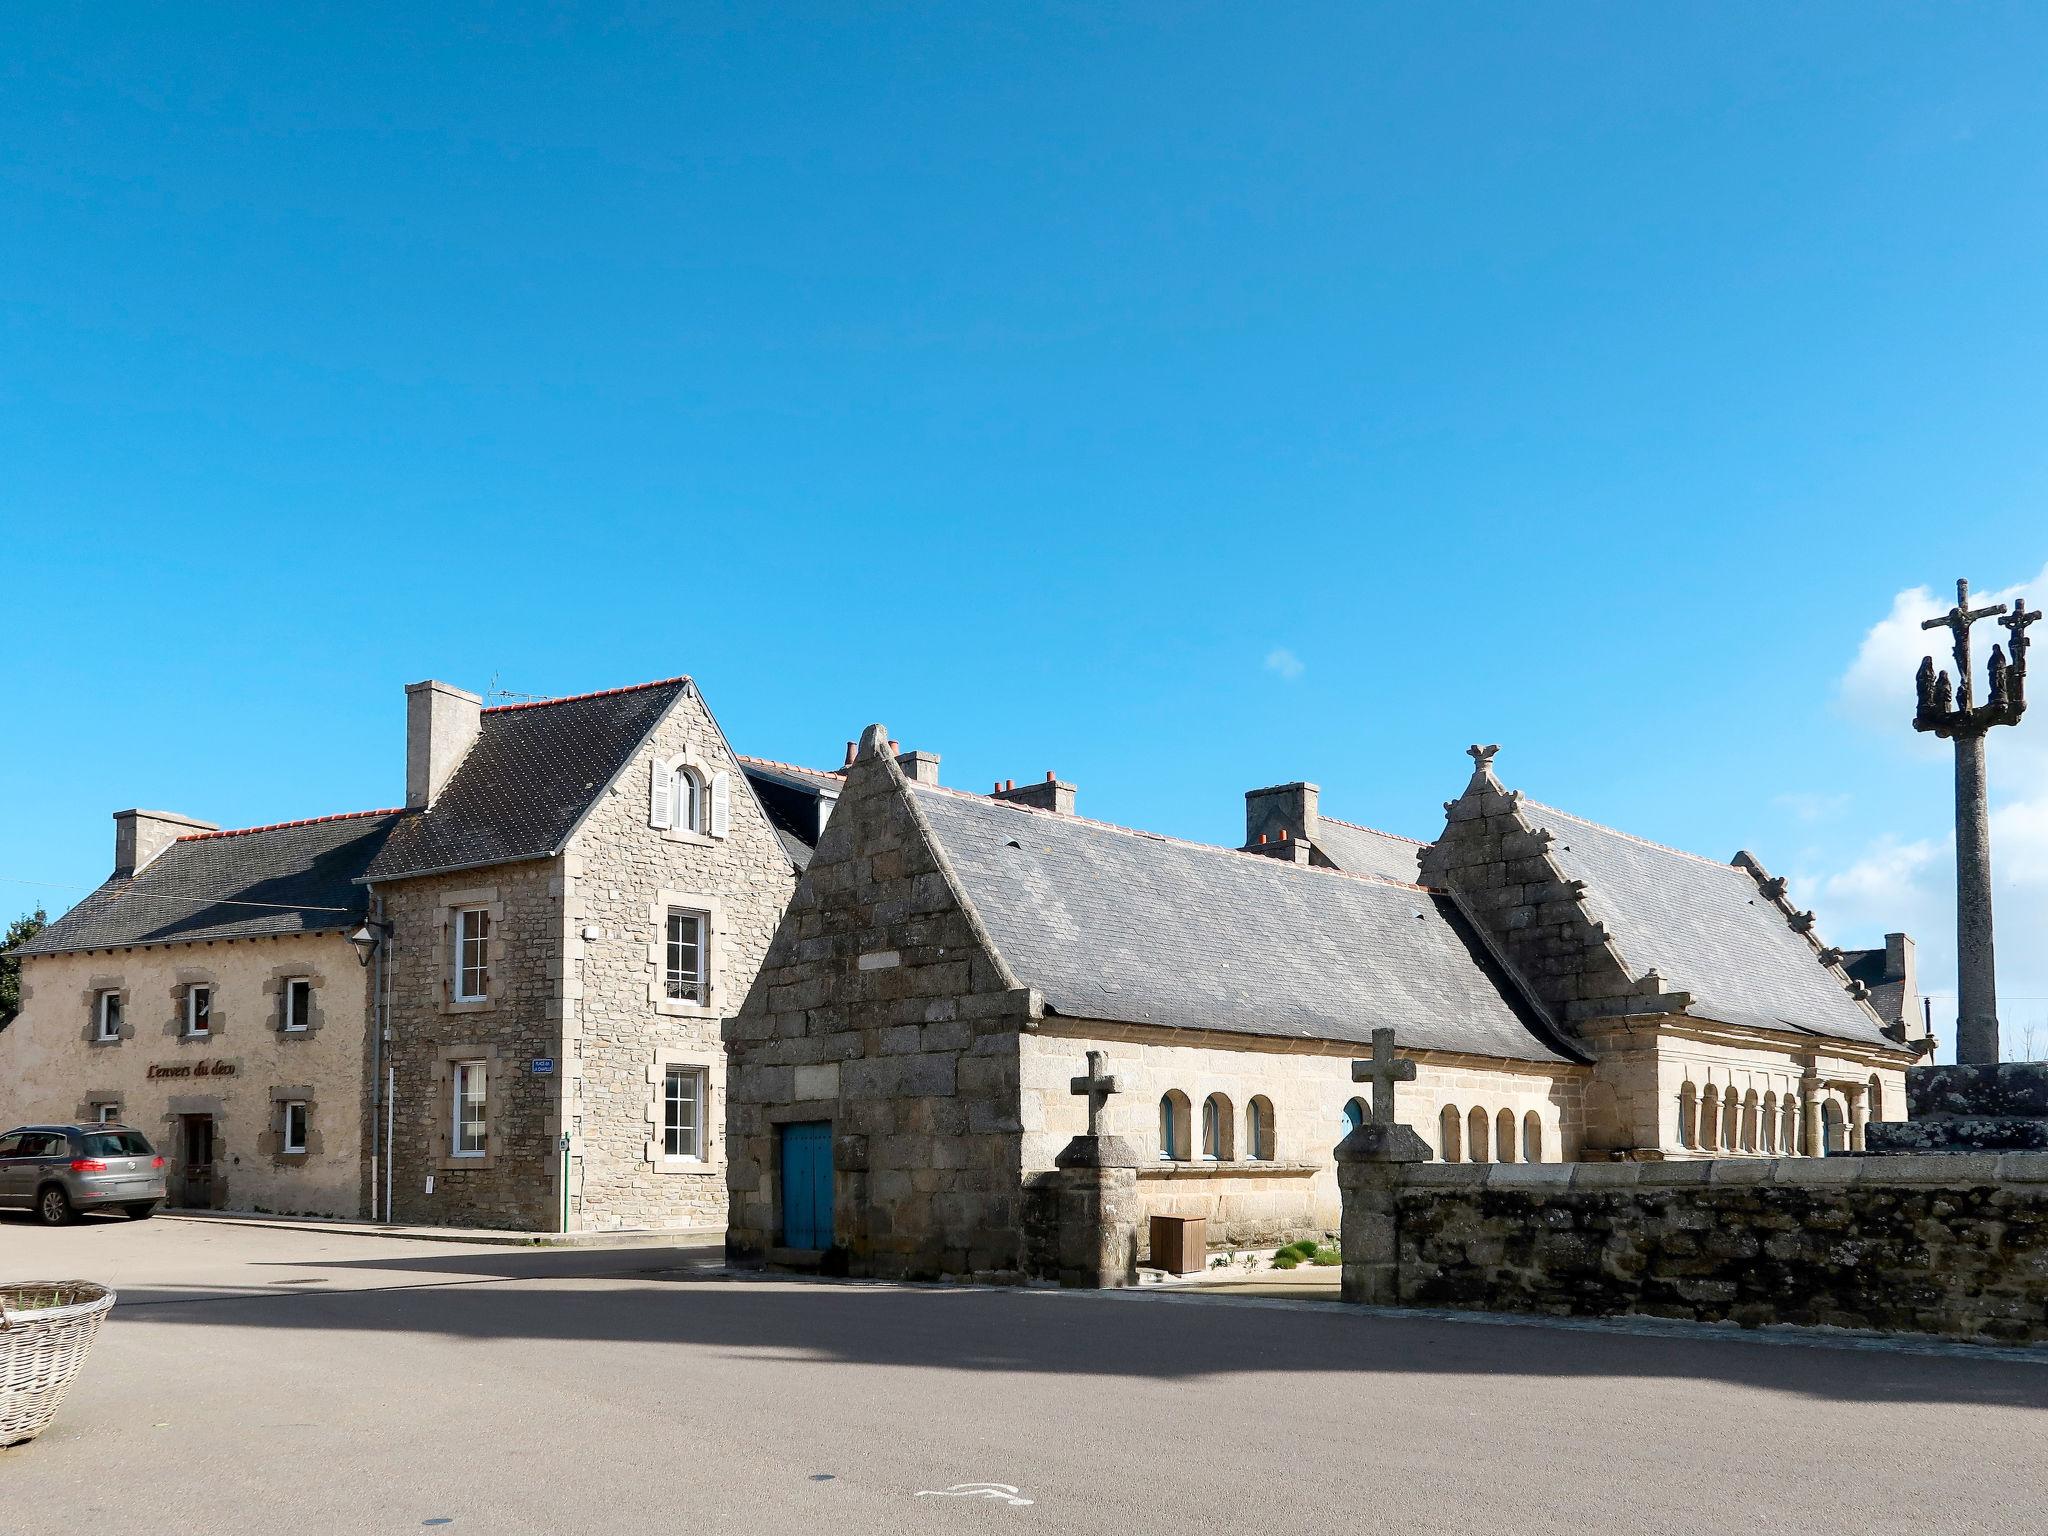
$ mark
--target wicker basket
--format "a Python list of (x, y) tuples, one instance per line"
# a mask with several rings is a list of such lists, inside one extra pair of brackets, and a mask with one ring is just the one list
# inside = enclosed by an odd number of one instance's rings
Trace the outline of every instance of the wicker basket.
[(48, 1424), (91, 1348), (102, 1321), (116, 1301), (115, 1292), (87, 1280), (0, 1284), (0, 1447), (34, 1439)]

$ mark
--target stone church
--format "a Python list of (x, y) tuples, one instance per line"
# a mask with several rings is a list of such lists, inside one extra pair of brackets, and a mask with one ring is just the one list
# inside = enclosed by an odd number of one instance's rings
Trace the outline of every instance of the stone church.
[(1399, 1114), (1447, 1162), (1810, 1156), (1857, 1149), (1869, 1120), (1903, 1118), (1903, 1070), (1926, 1055), (1909, 983), (1875, 992), (1786, 899), (1785, 886), (1745, 852), (1726, 865), (1659, 846), (1530, 800), (1500, 784), (1487, 747), (1427, 846), (1321, 815), (1312, 784), (1251, 791), (1243, 847), (1206, 846), (1084, 819), (1057, 780), (975, 796), (938, 786), (934, 763), (905, 754), (870, 727), (745, 1005), (727, 1022), (729, 1246), (736, 1257), (832, 1264), (875, 1276), (1048, 1274), (1043, 1235), (1056, 1153), (1086, 1125), (1087, 1105), (1069, 1086), (1096, 1049), (1120, 1082), (1103, 1129), (1143, 1144), (1139, 1216), (1204, 1215), (1212, 1244), (1252, 1245), (1337, 1229), (1334, 1147), (1370, 1110), (1349, 1068), (1383, 1025), (1418, 1072)]

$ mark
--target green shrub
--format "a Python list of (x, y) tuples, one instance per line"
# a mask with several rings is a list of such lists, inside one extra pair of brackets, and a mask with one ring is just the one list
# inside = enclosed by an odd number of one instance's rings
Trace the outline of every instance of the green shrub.
[(1341, 1266), (1342, 1256), (1340, 1249), (1324, 1246), (1316, 1248), (1310, 1257), (1311, 1264), (1320, 1267)]
[(1276, 1255), (1273, 1261), (1273, 1267), (1284, 1270), (1291, 1270), (1300, 1264), (1301, 1258), (1290, 1248), (1280, 1250)]
[(1284, 1246), (1279, 1252), (1292, 1254), (1298, 1259), (1308, 1259), (1316, 1250), (1319, 1244), (1313, 1239), (1299, 1239)]

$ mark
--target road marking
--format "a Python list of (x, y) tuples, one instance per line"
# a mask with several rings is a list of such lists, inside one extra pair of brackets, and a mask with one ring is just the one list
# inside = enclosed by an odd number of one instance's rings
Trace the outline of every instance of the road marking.
[(920, 1490), (914, 1497), (947, 1497), (978, 1498), (1002, 1503), (1011, 1506), (1028, 1506), (1034, 1503), (1032, 1499), (1021, 1496), (1018, 1487), (1001, 1483), (978, 1482), (954, 1485), (946, 1490)]

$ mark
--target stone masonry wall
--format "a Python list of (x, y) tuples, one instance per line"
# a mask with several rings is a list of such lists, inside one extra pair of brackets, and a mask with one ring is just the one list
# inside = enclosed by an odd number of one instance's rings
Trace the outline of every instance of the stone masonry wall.
[[(562, 860), (538, 860), (379, 885), (386, 919), (395, 925), (388, 949), (390, 1043), (385, 1061), (396, 1068), (393, 1210), (397, 1222), (546, 1230), (559, 1227), (559, 1086), (563, 1081), (565, 875)], [(453, 1002), (452, 911), (463, 904), (493, 908), (490, 997), (483, 1003)], [(488, 1061), (487, 1156), (461, 1159), (449, 1155), (453, 1110), (449, 1063), (469, 1057)], [(539, 1077), (530, 1070), (535, 1058), (557, 1058), (555, 1074)]]
[[(1693, 1320), (1911, 1331), (1998, 1342), (2048, 1340), (2048, 1154), (1473, 1168), (1419, 1164), (1369, 1175), (1394, 1178), (1399, 1264), (1397, 1300), (1406, 1305), (1577, 1315), (1635, 1314)], [(1364, 1250), (1370, 1235), (1346, 1227), (1348, 1291), (1353, 1244)]]
[(781, 1245), (779, 1125), (828, 1120), (833, 1137), (835, 1254), (853, 1273), (894, 1277), (954, 1275), (1015, 1276), (1023, 1263), (1018, 1038), (1035, 1009), (993, 957), (932, 848), (879, 727), (869, 729), (833, 815), (743, 1009), (729, 1024), (729, 1251), (737, 1258), (771, 1256)]
[[(571, 845), (567, 942), (573, 983), (565, 1024), (573, 1158), (574, 1227), (588, 1229), (724, 1226), (726, 1217), (725, 1056), (720, 1023), (746, 998), (796, 881), (790, 861), (701, 699), (691, 689), (679, 700), (596, 806)], [(670, 761), (686, 753), (705, 775), (726, 773), (730, 813), (724, 839), (649, 826), (649, 784), (655, 759)], [(712, 986), (706, 1006), (670, 1001), (659, 984), (667, 908), (671, 903), (706, 914)], [(660, 1095), (669, 1066), (701, 1067), (708, 1077), (703, 1160), (671, 1160), (662, 1155)]]

